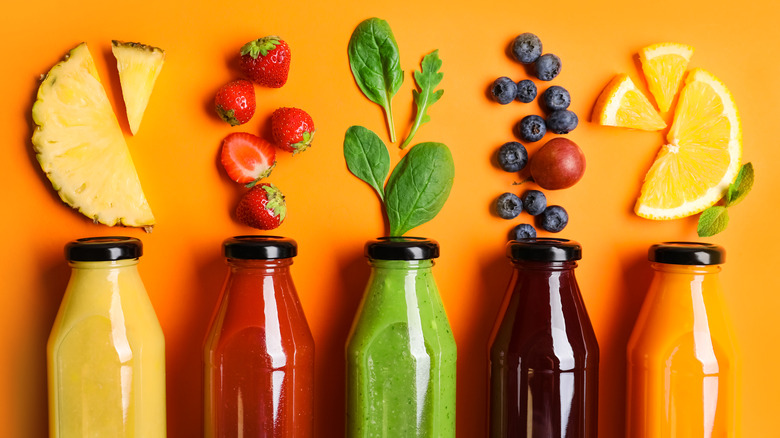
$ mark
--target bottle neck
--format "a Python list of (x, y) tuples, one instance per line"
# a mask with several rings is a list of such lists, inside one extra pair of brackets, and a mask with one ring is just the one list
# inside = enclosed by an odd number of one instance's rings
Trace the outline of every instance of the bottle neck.
[(112, 261), (69, 261), (69, 264), (73, 270), (87, 270), (110, 269), (134, 268), (137, 266), (139, 259), (135, 258), (136, 259), (128, 259)]
[(367, 261), (373, 270), (399, 270), (410, 271), (429, 270), (433, 267), (434, 263), (432, 259), (418, 260), (392, 260), (370, 259)]
[(531, 274), (535, 271), (541, 273), (541, 272), (562, 271), (573, 271), (577, 266), (577, 261), (555, 262), (544, 262), (517, 260), (513, 260), (512, 263), (517, 271), (527, 271)]
[(290, 267), (293, 263), (292, 258), (265, 260), (258, 260), (236, 259), (228, 258), (227, 263), (230, 269), (231, 273), (251, 273), (257, 275), (271, 275), (288, 272)]
[(718, 274), (721, 270), (720, 265), (686, 265), (668, 264), (655, 262), (650, 265), (656, 272), (665, 275), (713, 275)]

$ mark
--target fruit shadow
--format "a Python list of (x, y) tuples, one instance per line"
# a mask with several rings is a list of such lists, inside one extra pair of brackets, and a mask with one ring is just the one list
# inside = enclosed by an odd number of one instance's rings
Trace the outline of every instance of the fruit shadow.
[(612, 317), (604, 319), (608, 323), (599, 331), (612, 334), (607, 342), (600, 342), (600, 365), (599, 412), (599, 434), (606, 436), (624, 436), (626, 409), (626, 358), (627, 344), (640, 310), (653, 275), (644, 253), (638, 253), (627, 256), (622, 264), (622, 287), (611, 311)]
[(506, 289), (511, 273), (511, 268), (507, 259), (499, 251), (495, 257), (482, 260), (479, 267), (480, 277), (478, 290), (471, 291), (472, 305), (467, 307), (471, 309), (468, 320), (457, 330), (462, 334), (458, 343), (457, 398), (457, 406), (485, 406), (480, 412), (460, 412), (457, 416), (457, 430), (461, 436), (487, 436), (486, 432), (488, 409), (489, 364), (488, 357), (490, 338), (506, 295)]
[(9, 436), (48, 437), (47, 341), (70, 276), (70, 269), (67, 263), (58, 252), (54, 255), (41, 251), (37, 254), (47, 258), (41, 262), (37, 278), (38, 282), (30, 292), (36, 297), (35, 320), (23, 336), (17, 337), (18, 345), (12, 349), (14, 358), (14, 375), (27, 377), (12, 379), (14, 385), (7, 389), (12, 393), (9, 398), (15, 401), (11, 406), (18, 411), (15, 418), (39, 418), (41, 421), (24, 422), (23, 429)]
[(227, 267), (221, 256), (214, 256), (214, 249), (211, 244), (208, 248), (202, 248), (192, 253), (203, 255), (195, 260), (196, 274), (195, 288), (181, 291), (179, 299), (181, 305), (177, 319), (179, 326), (172, 332), (176, 335), (166, 334), (166, 377), (168, 416), (168, 436), (181, 438), (203, 436), (203, 412), (203, 344), (213, 312), (217, 305), (227, 271)]
[(327, 321), (323, 322), (318, 334), (315, 330), (316, 352), (315, 382), (315, 403), (314, 428), (318, 431), (330, 431), (325, 435), (334, 437), (344, 436), (346, 404), (346, 367), (345, 348), (351, 327), (367, 284), (370, 272), (366, 261), (361, 251), (356, 250), (338, 261), (339, 286), (330, 291), (333, 298), (326, 301), (330, 308), (320, 314), (328, 315)]

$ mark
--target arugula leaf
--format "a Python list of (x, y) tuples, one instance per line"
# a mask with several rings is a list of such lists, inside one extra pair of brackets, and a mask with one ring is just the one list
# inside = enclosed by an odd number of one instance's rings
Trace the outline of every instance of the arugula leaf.
[(383, 184), (389, 172), (390, 164), (390, 158), (386, 146), (376, 134), (368, 129), (361, 126), (351, 126), (346, 132), (344, 142), (344, 155), (348, 168), (353, 174), (373, 187), (379, 195), (380, 199), (384, 200)]
[(410, 230), (434, 218), (444, 205), (452, 187), (454, 176), (454, 163), (448, 147), (440, 143), (429, 142), (418, 144), (411, 148), (396, 166), (392, 172), (385, 188), (385, 206), (390, 226), (390, 236), (401, 236)]
[(698, 237), (709, 237), (719, 233), (727, 227), (729, 219), (727, 208), (723, 206), (712, 206), (707, 209), (700, 215), (697, 228)]
[(415, 80), (421, 91), (413, 90), (413, 96), (416, 107), (416, 116), (409, 134), (401, 146), (401, 149), (405, 148), (411, 141), (420, 126), (430, 120), (427, 110), (429, 106), (437, 102), (443, 94), (444, 90), (435, 90), (436, 86), (442, 81), (443, 74), (437, 71), (441, 68), (442, 62), (438, 55), (438, 50), (434, 50), (423, 58), (421, 65), (421, 71), (414, 71), (413, 75)]
[(740, 169), (736, 179), (729, 187), (726, 198), (726, 206), (730, 207), (735, 205), (742, 201), (752, 188), (754, 180), (754, 172), (752, 163), (745, 163)]
[(387, 119), (391, 142), (396, 142), (391, 102), (392, 97), (396, 94), (403, 82), (403, 72), (400, 67), (400, 60), (398, 47), (389, 24), (384, 20), (375, 17), (363, 21), (354, 30), (349, 42), (348, 51), (351, 70), (357, 84), (366, 97), (383, 108)]

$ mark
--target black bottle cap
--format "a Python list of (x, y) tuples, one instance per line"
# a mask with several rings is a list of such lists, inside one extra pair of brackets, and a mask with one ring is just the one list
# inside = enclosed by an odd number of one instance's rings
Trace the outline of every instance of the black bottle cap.
[(93, 237), (78, 239), (67, 243), (65, 247), (65, 255), (68, 260), (73, 261), (113, 261), (138, 258), (142, 255), (143, 249), (142, 242), (136, 238), (120, 236), (108, 236), (106, 237)]
[(375, 240), (367, 242), (365, 246), (365, 256), (371, 259), (386, 260), (402, 260), (406, 261), (417, 260), (425, 260), (439, 257), (439, 244), (434, 240), (416, 237), (382, 237)]
[(277, 236), (257, 235), (243, 235), (226, 239), (223, 243), (223, 253), (226, 258), (253, 260), (264, 260), (290, 258), (297, 255), (297, 243), (292, 239)]
[(551, 238), (530, 238), (510, 241), (507, 245), (507, 256), (515, 261), (556, 262), (563, 262), (580, 260), (582, 256), (582, 251), (579, 243), (567, 239)]
[(717, 265), (725, 262), (725, 249), (718, 245), (700, 242), (664, 242), (664, 243), (652, 245), (648, 252), (648, 259), (652, 262), (681, 265)]

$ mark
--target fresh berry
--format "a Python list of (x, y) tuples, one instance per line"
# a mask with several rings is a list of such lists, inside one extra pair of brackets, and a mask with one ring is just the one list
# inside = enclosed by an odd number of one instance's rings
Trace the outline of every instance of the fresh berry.
[(521, 199), (515, 194), (506, 192), (499, 196), (496, 203), (496, 211), (499, 216), (504, 219), (512, 219), (518, 216), (522, 212), (523, 206)]
[(567, 134), (576, 128), (578, 124), (578, 118), (574, 112), (567, 110), (557, 110), (548, 115), (547, 120), (547, 129), (556, 134)]
[(543, 192), (536, 190), (527, 190), (521, 197), (525, 211), (534, 216), (541, 214), (547, 206), (547, 202), (546, 197)]
[(546, 231), (556, 233), (562, 231), (568, 223), (568, 215), (566, 211), (563, 207), (556, 205), (547, 207), (538, 217), (539, 226)]
[(515, 98), (517, 90), (517, 84), (508, 77), (500, 77), (493, 82), (491, 89), (491, 93), (494, 100), (501, 104), (507, 104), (513, 101)]
[(278, 227), (284, 221), (286, 214), (286, 208), (284, 196), (278, 188), (272, 184), (268, 183), (259, 183), (246, 192), (240, 200), (236, 210), (236, 216), (239, 222), (254, 228), (265, 230), (270, 230)]
[(253, 84), (249, 81), (244, 79), (240, 79), (228, 83), (221, 87), (216, 94), (215, 103), (216, 112), (222, 120), (226, 121), (232, 126), (243, 124), (249, 121), (254, 114), (256, 106), (255, 93)]
[(223, 140), (221, 154), (221, 162), (229, 177), (233, 180), (251, 187), (264, 178), (269, 176), (276, 163), (276, 149), (272, 144), (257, 136), (247, 133), (240, 132), (230, 134)]
[(542, 99), (545, 109), (550, 112), (560, 110), (564, 110), (568, 108), (571, 102), (570, 94), (566, 89), (560, 86), (554, 85), (545, 90), (542, 95)]
[(311, 144), (315, 133), (315, 129), (313, 121), (309, 114), (299, 108), (285, 107), (276, 109), (271, 116), (271, 126), (273, 139), (276, 146), (285, 151), (294, 153), (295, 154), (306, 150)]
[(515, 99), (521, 102), (525, 103), (529, 103), (533, 101), (537, 95), (537, 90), (536, 86), (533, 81), (526, 79), (517, 82), (517, 89)]
[(523, 118), (517, 125), (517, 133), (522, 140), (528, 142), (535, 142), (541, 140), (547, 132), (545, 121), (541, 116), (535, 115), (530, 115)]
[(262, 85), (273, 88), (280, 88), (286, 83), (290, 67), (291, 53), (287, 43), (277, 36), (268, 36), (246, 43), (240, 50), (240, 67), (243, 73), (253, 81)]
[(510, 232), (510, 240), (532, 239), (537, 237), (537, 233), (535, 228), (529, 224), (524, 223), (516, 226)]
[(523, 169), (526, 165), (528, 160), (528, 156), (526, 148), (521, 143), (512, 141), (504, 144), (499, 148), (498, 155), (498, 163), (502, 169), (508, 172), (517, 172)]
[(541, 80), (546, 81), (550, 81), (556, 77), (560, 73), (562, 65), (559, 57), (553, 54), (549, 53), (541, 56), (537, 59), (535, 64), (536, 68), (536, 76)]
[(539, 38), (535, 35), (531, 33), (523, 33), (515, 38), (512, 44), (512, 50), (511, 52), (514, 59), (521, 63), (526, 64), (532, 63), (538, 59), (542, 51), (542, 44)]

